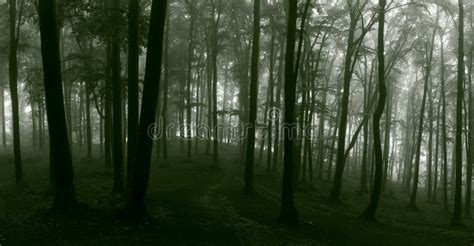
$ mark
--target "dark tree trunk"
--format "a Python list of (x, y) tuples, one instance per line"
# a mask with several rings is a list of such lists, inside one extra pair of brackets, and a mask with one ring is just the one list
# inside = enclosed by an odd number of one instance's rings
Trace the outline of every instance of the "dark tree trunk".
[(127, 213), (130, 215), (141, 215), (145, 213), (145, 206), (144, 201), (148, 186), (150, 171), (150, 165), (153, 142), (149, 135), (149, 127), (153, 124), (156, 114), (159, 89), (159, 83), (161, 72), (163, 45), (163, 38), (166, 15), (167, 4), (167, 0), (153, 0), (151, 10), (150, 23), (148, 37), (148, 43), (142, 104), (137, 135), (137, 145), (136, 152), (132, 159), (131, 178), (131, 183), (127, 192)]
[(254, 9), (253, 11), (254, 19), (252, 47), (251, 66), (250, 92), (249, 111), (249, 125), (247, 128), (247, 139), (245, 171), (245, 192), (248, 194), (252, 194), (254, 189), (253, 184), (254, 161), (255, 143), (255, 135), (257, 112), (258, 88), (258, 81), (259, 59), (260, 25), (260, 0), (254, 0)]
[[(4, 99), (5, 101), (4, 87), (5, 85), (3, 79), (1, 79), (0, 82), (0, 106), (2, 114), (0, 115), (1, 119), (2, 137), (2, 146), (5, 147), (6, 147), (7, 143), (6, 142), (6, 130), (5, 111), (5, 104)], [(4, 68), (2, 63), (2, 67), (0, 69), (3, 71)]]
[[(472, 180), (472, 168), (474, 161), (474, 99), (474, 89), (472, 85), (472, 73), (473, 65), (474, 45), (471, 43), (469, 50), (468, 61), (468, 79), (469, 101), (469, 131), (468, 135), (469, 155), (467, 159), (466, 174), (466, 182), (465, 205), (465, 218), (472, 219), (471, 214)], [(473, 19), (472, 8), (471, 10), (470, 18), (471, 30), (473, 30)]]
[(188, 42), (188, 60), (186, 92), (186, 106), (185, 104), (186, 110), (186, 131), (187, 153), (187, 157), (190, 158), (191, 156), (192, 141), (191, 118), (192, 118), (191, 113), (191, 108), (192, 104), (191, 99), (191, 95), (192, 73), (192, 65), (194, 57), (193, 52), (194, 54), (194, 32), (195, 24), (194, 11), (192, 5), (193, 4), (186, 0), (189, 10), (190, 20)]
[(52, 173), (55, 181), (53, 186), (54, 200), (51, 210), (51, 214), (63, 214), (75, 211), (77, 206), (75, 192), (72, 160), (68, 137), (66, 120), (63, 96), (59, 48), (54, 0), (41, 0), (39, 3), (39, 16), (41, 39), (41, 48), (43, 64), (44, 78), (44, 83), (50, 142), (50, 158)]
[(432, 202), (437, 202), (438, 184), (439, 163), (439, 149), (440, 143), (441, 119), (441, 113), (442, 97), (440, 92), (440, 97), (438, 101), (437, 109), (436, 126), (435, 148), (434, 159), (434, 169), (433, 186)]
[(129, 0), (128, 31), (128, 127), (127, 158), (127, 188), (128, 190), (131, 181), (132, 159), (136, 151), (136, 145), (139, 114), (138, 90), (139, 70), (139, 61), (138, 26), (140, 11), (140, 0)]
[[(18, 31), (14, 29), (16, 29), (16, 0), (9, 0), (10, 35), (9, 63), (9, 81), (12, 112), (13, 136), (14, 163), (15, 167), (15, 179), (17, 188), (21, 188), (23, 181), (22, 162), (20, 142), (19, 104), (18, 97), (17, 78), (18, 80), (18, 70), (17, 66), (18, 61), (17, 56), (17, 52), (19, 37), (19, 33), (18, 33), (21, 20), (18, 21)], [(20, 12), (19, 16), (21, 19), (21, 10), (23, 6), (23, 2), (20, 8)]]
[(207, 92), (207, 122), (206, 143), (205, 154), (210, 156), (211, 150), (210, 151), (211, 146), (211, 139), (213, 120), (212, 114), (213, 110), (212, 103), (213, 99), (212, 95), (212, 64), (211, 60), (212, 55), (211, 40), (210, 36), (205, 38), (208, 39), (206, 43), (206, 52), (207, 56), (206, 60)]
[(104, 140), (105, 156), (105, 167), (107, 171), (110, 171), (112, 164), (112, 132), (113, 123), (112, 122), (112, 81), (111, 66), (110, 68), (111, 60), (111, 54), (112, 48), (110, 44), (107, 44), (106, 53), (106, 67), (105, 90), (105, 98), (104, 109), (105, 113), (104, 126), (104, 134), (105, 142)]
[(444, 47), (443, 34), (440, 38), (441, 48), (441, 70), (440, 74), (441, 80), (440, 79), (441, 87), (442, 107), (441, 120), (441, 133), (442, 139), (441, 141), (443, 157), (443, 179), (442, 177), (443, 183), (443, 205), (445, 210), (449, 209), (448, 208), (448, 164), (447, 139), (447, 135), (446, 112), (446, 100), (445, 79), (445, 75), (444, 52)]
[(377, 50), (378, 64), (378, 83), (379, 101), (373, 117), (373, 131), (374, 141), (375, 163), (375, 170), (372, 190), (369, 204), (361, 216), (366, 219), (376, 221), (376, 211), (379, 203), (382, 187), (384, 162), (383, 158), (380, 128), (380, 123), (385, 107), (387, 95), (385, 81), (385, 65), (384, 42), (385, 9), (386, 1), (384, 0), (379, 0), (378, 9), (379, 13), (378, 40)]
[(457, 225), (461, 224), (462, 202), (462, 166), (463, 162), (462, 155), (462, 131), (463, 126), (462, 119), (463, 119), (462, 112), (462, 108), (464, 89), (464, 75), (465, 71), (464, 58), (464, 13), (463, 0), (458, 0), (459, 8), (459, 22), (458, 26), (459, 28), (458, 51), (458, 65), (457, 84), (456, 119), (455, 142), (455, 182), (454, 205), (454, 209), (452, 219), (452, 224)]
[(170, 19), (168, 14), (166, 17), (165, 38), (163, 59), (164, 64), (163, 93), (162, 92), (163, 97), (162, 118), (162, 123), (163, 129), (161, 139), (163, 147), (162, 148), (163, 153), (162, 154), (165, 167), (169, 164), (167, 163), (168, 157), (168, 141), (167, 131), (166, 127), (168, 123), (168, 98), (169, 76), (169, 44)]
[(280, 124), (282, 115), (281, 112), (281, 93), (283, 85), (282, 85), (285, 57), (284, 55), (285, 51), (285, 46), (283, 40), (280, 43), (281, 46), (280, 51), (280, 55), (278, 73), (276, 97), (275, 106), (275, 129), (274, 150), (273, 157), (272, 172), (276, 174), (280, 161), (279, 155), (280, 153)]
[(296, 135), (295, 114), (296, 88), (296, 74), (294, 70), (294, 64), (296, 33), (297, 9), (297, 0), (289, 0), (287, 35), (285, 63), (285, 106), (283, 135), (284, 143), (284, 163), (283, 178), (281, 202), (281, 210), (279, 220), (281, 223), (293, 225), (298, 224), (298, 214), (294, 205), (293, 182), (293, 172), (294, 168), (293, 164), (294, 158), (294, 139)]
[[(123, 164), (123, 156), (122, 133), (122, 111), (121, 102), (122, 104), (121, 95), (122, 92), (121, 77), (120, 42), (119, 31), (119, 26), (113, 29), (112, 45), (111, 64), (112, 80), (113, 102), (113, 135), (112, 139), (113, 157), (113, 171), (114, 175), (113, 192), (122, 194), (124, 193)], [(112, 0), (114, 15), (114, 19), (116, 20), (120, 18), (120, 0)]]
[(420, 111), (420, 116), (418, 128), (418, 134), (416, 142), (415, 166), (413, 182), (413, 187), (410, 198), (410, 202), (409, 206), (416, 209), (416, 201), (418, 188), (419, 178), (419, 172), (421, 149), (422, 138), (423, 134), (424, 118), (427, 96), (429, 88), (429, 84), (431, 73), (432, 60), (434, 48), (434, 42), (436, 34), (436, 28), (433, 32), (432, 37), (430, 43), (426, 47), (430, 49), (426, 51), (426, 64), (424, 78), (424, 87), (423, 92), (422, 103)]
[[(218, 136), (217, 113), (217, 89), (218, 75), (217, 68), (218, 46), (218, 25), (219, 19), (213, 23), (214, 25), (214, 29), (212, 47), (213, 47), (212, 58), (211, 65), (212, 63), (212, 110), (212, 115), (213, 137), (213, 154), (212, 158), (214, 163), (217, 163), (218, 159)], [(218, 14), (218, 19), (220, 18), (220, 14)]]
[[(428, 108), (428, 118), (429, 122), (428, 123), (429, 128), (428, 133), (429, 134), (428, 141), (428, 148), (427, 169), (427, 178), (426, 182), (427, 190), (427, 201), (431, 200), (433, 191), (433, 182), (432, 178), (433, 174), (433, 166), (432, 168), (433, 162), (433, 103), (429, 103)], [(428, 94), (428, 102), (433, 102), (432, 90), (433, 84), (432, 80), (430, 79), (429, 83)], [(434, 46), (434, 43), (431, 44)]]
[(267, 131), (267, 158), (266, 171), (267, 175), (271, 175), (272, 163), (272, 157), (273, 153), (272, 146), (273, 124), (275, 120), (272, 114), (274, 111), (274, 81), (275, 53), (275, 32), (273, 28), (272, 28), (270, 48), (270, 56), (269, 58), (270, 62), (269, 73), (269, 78), (268, 91), (270, 99), (268, 103), (270, 109), (263, 113), (268, 114)]
[(87, 154), (87, 158), (90, 159), (92, 158), (92, 136), (91, 115), (90, 94), (91, 89), (90, 82), (85, 82), (85, 105), (86, 129), (86, 136)]
[(342, 182), (342, 178), (345, 165), (345, 158), (344, 154), (345, 150), (346, 133), (347, 127), (348, 110), (350, 91), (350, 86), (352, 74), (352, 70), (351, 69), (353, 61), (354, 49), (355, 30), (357, 25), (357, 21), (356, 20), (352, 9), (349, 9), (351, 18), (347, 42), (347, 49), (345, 57), (344, 68), (344, 78), (342, 98), (341, 105), (341, 112), (339, 120), (338, 133), (336, 160), (335, 174), (331, 191), (329, 199), (334, 202), (340, 202), (340, 197)]

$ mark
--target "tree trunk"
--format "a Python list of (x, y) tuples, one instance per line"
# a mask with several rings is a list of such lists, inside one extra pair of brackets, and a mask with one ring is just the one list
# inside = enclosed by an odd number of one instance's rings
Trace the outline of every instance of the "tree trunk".
[(283, 85), (282, 86), (284, 64), (285, 60), (284, 54), (285, 52), (285, 46), (283, 40), (280, 43), (281, 47), (280, 48), (280, 55), (278, 73), (276, 97), (275, 108), (275, 116), (274, 114), (275, 122), (275, 129), (274, 150), (273, 157), (272, 172), (275, 173), (277, 172), (280, 161), (279, 155), (281, 151), (280, 150), (280, 124), (282, 115), (281, 112), (281, 93)]
[[(433, 170), (432, 164), (433, 166), (433, 103), (429, 103), (428, 107), (428, 120), (429, 120), (428, 124), (429, 128), (428, 132), (429, 136), (428, 141), (428, 148), (427, 169), (427, 178), (426, 182), (427, 190), (427, 201), (431, 200), (432, 196), (433, 188), (432, 182)], [(430, 77), (428, 92), (428, 100), (429, 102), (433, 102), (433, 98), (432, 93), (433, 83), (431, 78)], [(434, 47), (434, 42), (432, 44)]]
[(293, 172), (294, 150), (293, 141), (296, 134), (295, 117), (296, 85), (296, 78), (294, 68), (295, 45), (296, 35), (297, 7), (297, 0), (289, 0), (287, 35), (285, 63), (285, 106), (283, 135), (284, 143), (284, 163), (283, 178), (281, 202), (281, 210), (279, 220), (281, 223), (293, 225), (298, 224), (298, 214), (294, 205), (293, 182)]
[[(424, 76), (424, 87), (423, 92), (422, 103), (420, 113), (420, 118), (418, 128), (418, 135), (416, 145), (415, 166), (412, 192), (410, 198), (410, 202), (409, 206), (416, 209), (416, 201), (418, 188), (420, 159), (422, 138), (423, 134), (424, 116), (427, 96), (429, 88), (429, 84), (431, 73), (432, 60), (434, 48), (434, 42), (436, 34), (436, 28), (433, 32), (428, 52), (426, 56), (427, 60), (426, 61), (426, 70)], [(437, 13), (437, 20), (439, 15)]]
[(159, 83), (161, 72), (163, 45), (163, 38), (166, 14), (167, 0), (153, 0), (151, 9), (150, 22), (148, 37), (148, 43), (142, 104), (138, 129), (137, 150), (132, 160), (131, 176), (131, 183), (130, 188), (127, 193), (126, 204), (127, 202), (127, 211), (129, 215), (142, 215), (146, 212), (144, 201), (148, 186), (150, 171), (151, 154), (153, 144), (152, 140), (149, 136), (149, 127), (152, 125), (156, 115), (157, 104), (159, 91)]
[[(23, 181), (22, 163), (20, 139), (19, 107), (18, 94), (17, 81), (18, 77), (17, 58), (17, 50), (19, 38), (19, 34), (16, 30), (16, 0), (9, 0), (10, 35), (9, 63), (9, 81), (12, 112), (13, 136), (14, 161), (15, 169), (15, 179), (17, 188), (21, 188)], [(21, 9), (23, 6), (23, 2), (20, 8), (20, 12), (19, 16), (21, 19)], [(20, 19), (18, 22), (18, 30), (21, 23)]]
[[(212, 71), (212, 112), (213, 140), (213, 161), (216, 165), (218, 158), (218, 136), (217, 113), (217, 91), (218, 73), (217, 68), (218, 46), (218, 27), (220, 16), (219, 12), (217, 21), (213, 21), (214, 28), (212, 43), (212, 59), (211, 57)], [(214, 12), (214, 7), (213, 10)]]
[(266, 171), (267, 175), (271, 175), (272, 165), (273, 145), (272, 147), (273, 124), (275, 120), (274, 109), (274, 80), (275, 55), (275, 30), (272, 28), (270, 48), (270, 54), (269, 61), (270, 59), (269, 74), (269, 80), (268, 85), (269, 95), (270, 99), (268, 103), (269, 105), (269, 110), (263, 113), (268, 114), (267, 133), (267, 158)]
[[(472, 85), (472, 73), (473, 65), (474, 45), (471, 43), (469, 50), (468, 61), (468, 79), (469, 101), (469, 115), (468, 113), (469, 121), (469, 131), (468, 135), (469, 155), (467, 159), (466, 174), (466, 182), (465, 205), (465, 217), (471, 220), (471, 210), (472, 176), (472, 168), (474, 161), (474, 99), (474, 89)], [(473, 29), (473, 17), (472, 10), (471, 8), (470, 21), (472, 31)]]
[(168, 160), (168, 141), (167, 129), (166, 127), (168, 123), (168, 104), (169, 70), (169, 48), (170, 44), (169, 40), (170, 22), (169, 13), (166, 17), (165, 38), (163, 62), (164, 63), (163, 94), (162, 92), (163, 97), (162, 118), (162, 143), (163, 158), (164, 164), (166, 167), (168, 164), (167, 160)]
[(53, 186), (54, 200), (51, 210), (51, 214), (63, 214), (75, 211), (77, 206), (75, 193), (74, 180), (71, 152), (69, 144), (65, 112), (64, 106), (59, 48), (57, 32), (57, 23), (55, 13), (54, 0), (43, 0), (39, 2), (39, 15), (41, 42), (41, 47), (44, 76), (44, 83), (50, 142), (50, 158), (52, 173), (55, 181)]
[(445, 80), (445, 75), (444, 52), (444, 44), (443, 35), (440, 35), (441, 51), (441, 70), (440, 74), (441, 90), (442, 104), (441, 123), (441, 131), (442, 139), (441, 141), (443, 157), (443, 203), (444, 209), (447, 210), (448, 208), (448, 164), (447, 137), (446, 113), (446, 103)]
[(462, 202), (462, 166), (463, 162), (462, 155), (462, 118), (463, 120), (462, 111), (462, 106), (464, 90), (464, 75), (465, 71), (464, 60), (464, 13), (463, 0), (458, 0), (459, 8), (459, 22), (458, 26), (459, 28), (458, 51), (458, 66), (457, 83), (456, 120), (455, 143), (456, 160), (455, 165), (455, 185), (454, 208), (452, 219), (452, 224), (457, 225), (461, 224)]
[(140, 13), (140, 0), (129, 0), (128, 29), (128, 101), (128, 131), (127, 154), (127, 175), (126, 179), (127, 190), (130, 190), (132, 163), (132, 158), (136, 151), (136, 146), (139, 115), (139, 94), (138, 90), (139, 70), (139, 56), (138, 31), (139, 25), (138, 25)]
[(385, 10), (386, 1), (384, 0), (379, 0), (378, 8), (379, 14), (378, 41), (377, 49), (378, 65), (378, 81), (379, 101), (373, 117), (374, 150), (375, 154), (375, 171), (372, 191), (369, 204), (363, 213), (362, 217), (369, 220), (376, 220), (375, 214), (379, 203), (382, 187), (384, 162), (383, 158), (380, 128), (380, 121), (384, 112), (387, 95), (385, 81), (385, 64), (384, 41)]
[(344, 154), (345, 150), (346, 133), (347, 127), (348, 110), (350, 91), (350, 86), (352, 74), (352, 70), (351, 69), (353, 61), (354, 48), (355, 31), (357, 24), (354, 15), (353, 10), (349, 9), (351, 17), (347, 42), (347, 49), (345, 57), (344, 68), (343, 91), (342, 95), (341, 108), (341, 112), (339, 120), (338, 133), (336, 160), (335, 177), (334, 175), (333, 185), (330, 194), (329, 199), (334, 202), (340, 202), (340, 196), (342, 183), (342, 179), (345, 163), (345, 158)]
[[(113, 100), (113, 135), (112, 139), (113, 157), (113, 171), (114, 175), (113, 192), (123, 194), (124, 192), (123, 167), (123, 157), (122, 134), (122, 111), (121, 102), (122, 104), (121, 95), (122, 92), (121, 87), (121, 70), (119, 33), (119, 29), (115, 28), (113, 31), (112, 44), (111, 64)], [(119, 16), (120, 0), (112, 0), (112, 6), (115, 12), (114, 19), (120, 18)]]
[(186, 89), (186, 129), (187, 154), (187, 157), (190, 158), (191, 156), (192, 141), (191, 118), (192, 118), (191, 113), (191, 95), (192, 73), (192, 69), (194, 46), (194, 31), (195, 21), (193, 8), (190, 2), (186, 0), (189, 10), (190, 20), (188, 42), (189, 42), (188, 47), (188, 69)]
[(249, 110), (249, 125), (247, 128), (247, 146), (246, 153), (245, 176), (245, 192), (249, 194), (253, 193), (254, 189), (253, 184), (254, 158), (255, 144), (255, 135), (257, 112), (258, 90), (258, 74), (259, 64), (260, 20), (260, 0), (254, 0), (254, 7), (253, 14), (254, 16), (253, 23), (254, 21), (252, 46), (251, 67), (250, 93)]
[[(3, 79), (0, 82), (0, 106), (2, 114), (0, 115), (1, 119), (2, 137), (2, 146), (5, 147), (7, 146), (6, 139), (6, 130), (5, 111), (5, 97), (4, 90), (5, 85)], [(3, 63), (1, 68), (2, 70), (3, 72)]]

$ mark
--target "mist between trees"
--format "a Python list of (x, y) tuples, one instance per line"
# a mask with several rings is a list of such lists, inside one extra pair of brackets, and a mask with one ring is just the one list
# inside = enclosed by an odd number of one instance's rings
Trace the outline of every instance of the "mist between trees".
[[(472, 82), (474, 47), (474, 1), (451, 0), (187, 0), (0, 0), (0, 244), (94, 244), (235, 245), (328, 245), (398, 245), (467, 245), (473, 241), (472, 198), (472, 168), (474, 161), (474, 89)], [(38, 213), (48, 215), (44, 226)]]

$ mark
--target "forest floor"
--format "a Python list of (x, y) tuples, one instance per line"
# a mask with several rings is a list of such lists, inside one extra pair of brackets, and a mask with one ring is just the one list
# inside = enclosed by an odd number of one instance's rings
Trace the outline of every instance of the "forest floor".
[(368, 195), (357, 193), (358, 181), (347, 174), (343, 186), (343, 204), (333, 205), (326, 200), (330, 185), (328, 181), (317, 182), (313, 187), (299, 186), (295, 199), (301, 224), (293, 229), (279, 225), (277, 219), (279, 213), (280, 177), (269, 177), (264, 174), (264, 164), (258, 165), (255, 179), (256, 193), (251, 196), (243, 196), (242, 171), (243, 167), (238, 154), (234, 149), (224, 146), (220, 153), (220, 162), (215, 166), (207, 156), (194, 153), (191, 160), (172, 153), (168, 167), (163, 167), (154, 162), (147, 199), (147, 203), (151, 219), (140, 224), (131, 224), (121, 221), (116, 214), (123, 205), (122, 198), (111, 193), (112, 175), (104, 170), (103, 159), (86, 160), (78, 157), (74, 161), (77, 196), (82, 205), (79, 213), (75, 217), (61, 218), (50, 218), (47, 214), (52, 198), (48, 193), (48, 151), (28, 149), (23, 151), (25, 188), (18, 192), (14, 184), (13, 160), (10, 153), (0, 149), (0, 245), (215, 245), (463, 245), (474, 246), (474, 224), (472, 220), (464, 220), (465, 227), (450, 227), (450, 213), (444, 210), (440, 203), (434, 204), (426, 203), (426, 194), (419, 192), (418, 210), (408, 209), (408, 195), (397, 191), (384, 195), (378, 213), (379, 223), (370, 223), (357, 219), (368, 200)]

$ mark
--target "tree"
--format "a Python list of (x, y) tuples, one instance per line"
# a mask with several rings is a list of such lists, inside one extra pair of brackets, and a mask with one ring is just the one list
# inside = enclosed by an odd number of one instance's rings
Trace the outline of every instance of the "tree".
[(254, 21), (252, 46), (251, 67), (250, 90), (249, 113), (249, 125), (247, 128), (247, 144), (245, 170), (245, 192), (248, 194), (253, 193), (253, 169), (254, 163), (255, 141), (255, 135), (257, 112), (258, 87), (259, 53), (260, 31), (260, 0), (254, 0)]
[(383, 167), (384, 169), (380, 127), (380, 120), (383, 114), (385, 107), (387, 95), (385, 80), (385, 64), (384, 41), (385, 8), (386, 4), (386, 0), (379, 0), (379, 4), (378, 8), (379, 16), (377, 53), (378, 61), (378, 81), (379, 85), (378, 90), (379, 95), (378, 104), (373, 117), (373, 127), (375, 162), (375, 171), (372, 191), (369, 204), (361, 216), (366, 219), (376, 221), (375, 215), (381, 195), (383, 175)]
[(140, 12), (140, 0), (129, 0), (129, 12), (128, 19), (129, 17), (128, 36), (128, 131), (127, 154), (127, 185), (130, 185), (132, 162), (132, 158), (136, 150), (136, 144), (139, 113), (138, 90), (139, 68), (139, 55), (138, 32), (139, 25), (138, 24)]
[[(473, 64), (474, 46), (472, 42), (469, 47), (468, 64), (467, 66), (468, 70), (468, 75), (469, 105), (468, 103), (469, 111), (468, 115), (469, 119), (469, 127), (468, 142), (469, 146), (468, 151), (468, 158), (466, 170), (466, 177), (465, 210), (465, 214), (466, 218), (470, 219), (471, 217), (472, 178), (472, 171), (474, 160), (474, 98), (474, 89), (472, 85), (472, 76)], [(473, 26), (473, 9), (471, 9), (470, 19), (470, 23), (471, 31), (474, 31)]]
[(456, 108), (455, 149), (455, 185), (454, 208), (452, 219), (452, 225), (457, 225), (461, 224), (462, 202), (462, 166), (463, 162), (462, 155), (462, 138), (463, 118), (462, 114), (464, 87), (464, 75), (465, 71), (464, 60), (464, 13), (463, 0), (458, 0), (459, 8), (459, 21), (458, 26), (459, 30), (458, 47), (458, 62), (457, 85)]
[(191, 124), (191, 104), (192, 106), (191, 97), (192, 71), (193, 58), (194, 48), (194, 35), (195, 21), (193, 5), (188, 1), (186, 1), (188, 8), (190, 18), (188, 42), (188, 65), (186, 89), (186, 131), (187, 153), (187, 157), (190, 158), (191, 156), (192, 138), (191, 133), (192, 135)]
[(441, 80), (440, 78), (441, 88), (441, 100), (442, 108), (441, 119), (441, 123), (442, 141), (441, 141), (443, 156), (443, 201), (444, 209), (447, 210), (448, 208), (448, 177), (447, 172), (448, 174), (447, 154), (448, 156), (447, 147), (447, 134), (446, 111), (446, 100), (445, 77), (445, 70), (444, 47), (443, 32), (440, 36), (441, 50), (440, 49), (441, 55), (441, 69), (440, 74)]
[(59, 50), (59, 43), (54, 0), (40, 0), (38, 8), (40, 27), (42, 60), (43, 62), (44, 84), (50, 144), (50, 166), (55, 180), (53, 189), (54, 195), (54, 201), (51, 210), (51, 214), (63, 214), (75, 211), (77, 204), (76, 200), (71, 152), (69, 144), (63, 96), (60, 55)]
[(293, 182), (294, 175), (293, 174), (294, 168), (293, 164), (294, 158), (294, 143), (296, 134), (295, 115), (296, 87), (296, 78), (294, 68), (296, 32), (297, 10), (297, 0), (289, 0), (288, 6), (287, 39), (286, 44), (285, 67), (285, 80), (284, 87), (285, 91), (284, 100), (285, 105), (283, 130), (284, 152), (284, 163), (283, 178), (281, 202), (281, 208), (279, 220), (281, 223), (293, 225), (298, 224), (298, 214), (294, 205)]
[(148, 37), (147, 52), (144, 85), (139, 125), (137, 135), (137, 148), (132, 160), (130, 184), (127, 191), (126, 206), (126, 212), (130, 215), (141, 215), (146, 212), (145, 208), (144, 199), (147, 191), (150, 173), (150, 169), (151, 155), (153, 143), (149, 135), (149, 130), (152, 125), (156, 115), (157, 105), (159, 90), (159, 80), (161, 75), (161, 71), (163, 47), (163, 39), (167, 5), (167, 0), (153, 0), (152, 4)]
[[(170, 22), (170, 18), (167, 14), (166, 21), (165, 31), (164, 52), (163, 57), (164, 67), (163, 90), (162, 97), (163, 95), (162, 119), (162, 123), (163, 127), (167, 125), (168, 120), (168, 104), (169, 70), (169, 48), (170, 44), (169, 40)], [(163, 160), (167, 166), (168, 153), (167, 131), (164, 127), (162, 133), (162, 142)]]
[[(212, 71), (212, 115), (213, 137), (213, 160), (215, 164), (218, 159), (218, 136), (217, 113), (217, 83), (218, 79), (217, 62), (218, 55), (219, 37), (219, 26), (221, 21), (222, 13), (222, 0), (211, 0), (211, 7), (212, 21), (211, 25), (212, 31), (211, 43), (212, 49), (211, 65)], [(215, 5), (218, 4), (218, 6)]]
[[(113, 118), (112, 122), (113, 126), (113, 137), (112, 137), (114, 181), (113, 186), (113, 191), (121, 194), (124, 192), (123, 169), (123, 156), (122, 133), (122, 109), (121, 105), (122, 101), (121, 76), (120, 44), (120, 27), (117, 26), (113, 29), (111, 51), (111, 64), (112, 80), (113, 102)], [(114, 20), (120, 18), (120, 0), (112, 0), (114, 10)]]
[(22, 0), (19, 13), (19, 18), (17, 26), (16, 23), (16, 0), (9, 0), (10, 35), (9, 64), (9, 82), (11, 98), (13, 131), (13, 146), (14, 152), (15, 174), (15, 179), (17, 188), (21, 188), (23, 182), (22, 161), (21, 153), (20, 132), (19, 106), (18, 95), (18, 87), (17, 83), (18, 77), (18, 61), (17, 54), (19, 39), (19, 32), (21, 23), (21, 19), (24, 2), (24, 0)]
[(347, 41), (347, 48), (344, 60), (344, 73), (340, 113), (338, 130), (335, 174), (332, 187), (329, 198), (333, 202), (340, 202), (340, 197), (342, 182), (342, 178), (345, 166), (345, 146), (347, 126), (348, 119), (349, 101), (351, 82), (354, 65), (357, 62), (359, 54), (358, 50), (366, 34), (371, 28), (375, 22), (374, 15), (369, 21), (366, 27), (362, 27), (362, 30), (360, 36), (356, 37), (356, 29), (360, 20), (361, 20), (365, 8), (369, 1), (364, 1), (356, 0), (358, 1), (347, 0), (347, 2), (350, 18), (349, 31)]
[(430, 77), (431, 75), (431, 65), (433, 54), (434, 46), (434, 42), (436, 34), (436, 28), (433, 32), (430, 43), (431, 46), (425, 45), (427, 49), (426, 52), (426, 62), (424, 78), (424, 87), (423, 92), (422, 103), (420, 111), (420, 116), (418, 128), (418, 133), (416, 145), (415, 164), (415, 170), (413, 184), (413, 189), (410, 198), (410, 202), (409, 206), (416, 209), (416, 202), (419, 177), (420, 155), (421, 149), (421, 145), (423, 133), (424, 116), (426, 103)]

